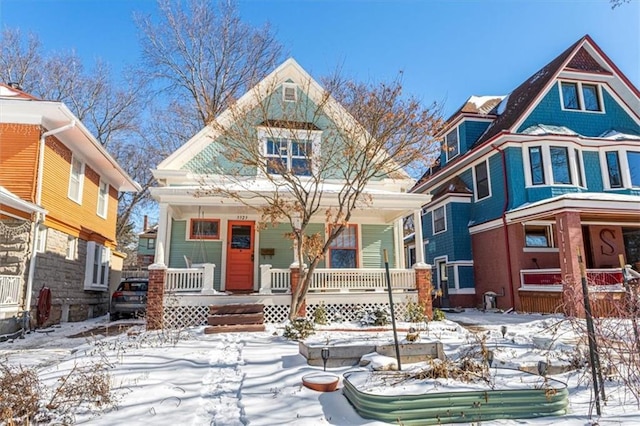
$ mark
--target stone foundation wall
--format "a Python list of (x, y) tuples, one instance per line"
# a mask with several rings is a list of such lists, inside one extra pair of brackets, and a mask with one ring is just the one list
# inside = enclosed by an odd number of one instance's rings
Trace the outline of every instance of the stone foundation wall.
[(2, 219), (0, 225), (0, 275), (21, 276), (24, 284), (26, 279), (26, 275), (28, 271), (28, 262), (30, 241), (31, 221), (22, 221), (14, 219)]
[(51, 312), (47, 324), (70, 321), (74, 322), (107, 314), (109, 301), (109, 291), (84, 291), (84, 282), (86, 262), (86, 253), (87, 241), (78, 240), (76, 255), (74, 259), (66, 259), (68, 235), (57, 230), (49, 228), (47, 234), (46, 248), (45, 253), (38, 253), (36, 257), (36, 267), (33, 288), (31, 312), (35, 321), (38, 293), (44, 285), (51, 289)]

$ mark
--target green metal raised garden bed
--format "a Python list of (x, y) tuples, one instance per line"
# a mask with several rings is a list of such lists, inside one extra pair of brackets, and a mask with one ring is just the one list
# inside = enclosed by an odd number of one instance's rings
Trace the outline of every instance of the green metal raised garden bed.
[(399, 422), (404, 425), (428, 425), (448, 423), (475, 422), (497, 419), (508, 419), (531, 418), (547, 416), (560, 416), (567, 413), (568, 401), (568, 392), (566, 384), (559, 381), (516, 370), (502, 369), (491, 369), (497, 378), (505, 379), (512, 384), (516, 384), (517, 389), (492, 389), (488, 387), (484, 390), (458, 391), (454, 390), (446, 392), (431, 390), (425, 393), (395, 394), (391, 391), (379, 392), (366, 392), (358, 389), (371, 377), (383, 375), (390, 378), (399, 377), (399, 372), (382, 372), (358, 371), (345, 373), (343, 383), (343, 393), (361, 417), (394, 423)]

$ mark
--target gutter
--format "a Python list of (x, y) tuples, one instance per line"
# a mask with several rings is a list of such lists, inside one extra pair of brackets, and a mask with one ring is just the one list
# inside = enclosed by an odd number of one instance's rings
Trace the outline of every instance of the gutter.
[[(30, 311), (32, 294), (36, 260), (36, 235), (40, 225), (44, 220), (45, 214), (36, 211), (36, 219), (33, 223), (31, 233), (32, 237), (29, 270), (27, 281), (24, 309), (27, 313), (25, 320), (28, 321), (28, 315)], [(39, 143), (39, 154), (37, 174), (36, 205), (41, 207), (43, 171), (44, 165), (44, 152), (46, 137), (54, 135), (76, 127), (76, 121), (72, 120), (70, 123), (55, 129), (42, 133)]]
[(504, 238), (507, 258), (508, 276), (508, 281), (510, 288), (510, 298), (511, 308), (515, 310), (515, 290), (512, 283), (513, 277), (512, 261), (510, 251), (510, 244), (507, 226), (506, 212), (510, 201), (509, 195), (508, 178), (507, 173), (505, 152), (496, 147), (491, 144), (491, 148), (498, 151), (501, 155), (503, 171), (503, 185), (505, 196), (505, 201), (503, 206), (502, 219), (504, 234)]

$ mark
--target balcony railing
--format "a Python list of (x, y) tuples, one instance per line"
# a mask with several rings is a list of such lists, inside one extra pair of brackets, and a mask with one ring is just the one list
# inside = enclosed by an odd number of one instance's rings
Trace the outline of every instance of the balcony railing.
[[(553, 269), (526, 269), (520, 271), (521, 289), (526, 290), (561, 291), (563, 282), (561, 270), (558, 268)], [(623, 274), (621, 269), (604, 269), (587, 269), (587, 285), (599, 288), (606, 286), (623, 286)]]
[(4, 307), (17, 306), (19, 303), (21, 280), (21, 277), (17, 276), (0, 275), (0, 306)]

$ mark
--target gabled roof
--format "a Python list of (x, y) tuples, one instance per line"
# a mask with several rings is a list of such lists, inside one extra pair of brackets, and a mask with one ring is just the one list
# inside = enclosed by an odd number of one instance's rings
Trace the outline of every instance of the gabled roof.
[(473, 193), (467, 186), (465, 182), (459, 177), (455, 176), (443, 185), (436, 189), (433, 193), (433, 201), (447, 194), (460, 194), (469, 195)]
[[(224, 127), (232, 124), (236, 118), (233, 109), (241, 111), (247, 110), (262, 100), (261, 96), (270, 93), (270, 89), (273, 89), (284, 83), (294, 83), (304, 90), (311, 101), (318, 103), (324, 101), (325, 91), (293, 58), (289, 58), (260, 82), (241, 97), (236, 103), (216, 117), (216, 124)], [(165, 171), (178, 170), (186, 163), (197, 155), (215, 139), (219, 136), (219, 132), (211, 125), (207, 125), (199, 132), (158, 165), (154, 173), (158, 178), (158, 171)], [(367, 133), (357, 121), (342, 105), (333, 98), (329, 98), (323, 108), (328, 117), (333, 120), (340, 118), (337, 122), (355, 129), (360, 128), (363, 134)], [(312, 123), (290, 123), (297, 129), (315, 130), (316, 126)], [(276, 124), (279, 128), (288, 122), (280, 120), (268, 120), (262, 123)], [(395, 172), (403, 179), (412, 179), (406, 172)]]
[(90, 166), (94, 169), (119, 191), (126, 192), (136, 192), (141, 190), (140, 186), (129, 176), (74, 114), (62, 102), (41, 100), (13, 87), (0, 83), (0, 123), (21, 123), (41, 126), (48, 130), (67, 128), (54, 136), (62, 142), (75, 153), (80, 153)]
[[(499, 107), (504, 111), (497, 111), (499, 115), (480, 138), (472, 146), (478, 146), (491, 139), (502, 132), (515, 130), (514, 126), (538, 99), (549, 83), (557, 78), (559, 73), (564, 70), (570, 71), (585, 72), (603, 75), (609, 75), (616, 74), (636, 96), (640, 95), (638, 90), (604, 53), (589, 35), (585, 35), (546, 65), (526, 80), (509, 95), (506, 104)], [(585, 49), (588, 44), (612, 71), (608, 70)]]

